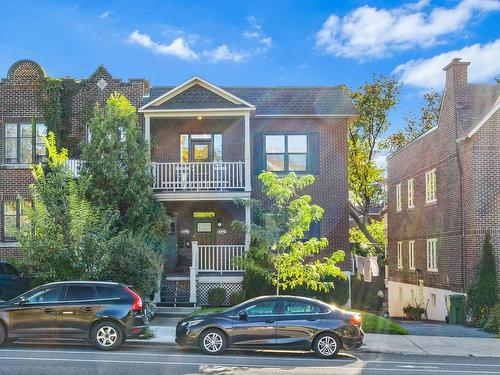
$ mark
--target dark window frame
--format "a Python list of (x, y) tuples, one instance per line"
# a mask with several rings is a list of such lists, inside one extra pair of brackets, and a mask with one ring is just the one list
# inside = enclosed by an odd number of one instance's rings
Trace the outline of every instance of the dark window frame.
[[(3, 155), (3, 164), (14, 165), (27, 165), (42, 162), (42, 163), (46, 162), (46, 149), (44, 155), (37, 155), (37, 146), (45, 143), (43, 142), (39, 142), (37, 135), (37, 130), (38, 126), (44, 126), (46, 131), (46, 124), (42, 123), (14, 122), (5, 122), (3, 128), (3, 142), (4, 146)], [(7, 136), (7, 125), (16, 125), (16, 160), (10, 159), (7, 158), (7, 153), (6, 140), (9, 138), (15, 138), (13, 137)], [(28, 139), (31, 138), (31, 162), (22, 162), (21, 159), (22, 152), (21, 151), (22, 147), (21, 146), (23, 139)], [(23, 137), (21, 133), (21, 129), (22, 125), (30, 125), (32, 128), (31, 133), (31, 137)]]
[[(191, 148), (192, 136), (207, 135), (211, 136), (210, 140), (207, 139), (206, 142), (210, 144), (210, 148), (209, 153), (212, 158), (212, 162), (223, 162), (225, 159), (224, 134), (225, 133), (215, 132), (214, 133), (208, 132), (190, 132), (192, 133), (185, 132), (181, 132), (178, 134), (179, 146), (178, 148), (179, 152), (179, 162), (186, 163), (182, 161), (182, 147), (181, 136), (187, 136), (188, 140), (187, 149), (188, 147), (188, 159), (191, 160), (187, 162), (192, 162)], [(221, 139), (221, 160), (213, 160), (215, 156), (215, 135), (220, 135)], [(194, 141), (204, 142), (201, 139), (197, 140)]]
[[(8, 200), (0, 201), (1, 205), (0, 210), (2, 226), (2, 230), (1, 237), (3, 242), (16, 242), (17, 240), (15, 236), (6, 236), (6, 211), (5, 207), (6, 203), (11, 202), (16, 202), (16, 215), (15, 213), (16, 221), (16, 228), (18, 231), (21, 227), (21, 218), (26, 215), (21, 215), (22, 207), (22, 202), (19, 198), (14, 200)], [(12, 214), (8, 216), (13, 216)], [(28, 203), (31, 204), (31, 202)]]
[[(264, 132), (263, 135), (263, 144), (264, 166), (266, 171), (270, 171), (277, 174), (285, 174), (293, 172), (297, 174), (306, 174), (310, 173), (309, 140), (310, 134), (306, 132)], [(267, 136), (284, 136), (284, 152), (280, 153), (268, 153), (266, 149)], [(288, 136), (305, 136), (306, 140), (305, 145), (306, 149), (306, 153), (290, 152), (288, 150)], [(268, 155), (283, 155), (284, 159), (284, 169), (277, 171), (272, 171), (268, 169), (267, 160)], [(290, 155), (305, 155), (306, 159), (306, 170), (290, 170), (289, 165), (289, 159)]]

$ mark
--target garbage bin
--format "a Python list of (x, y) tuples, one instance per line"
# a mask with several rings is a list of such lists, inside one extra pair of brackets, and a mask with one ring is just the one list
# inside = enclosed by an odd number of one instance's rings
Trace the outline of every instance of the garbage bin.
[(465, 321), (465, 295), (455, 294), (457, 295), (449, 295), (450, 303), (450, 309), (449, 320), (450, 324), (464, 325)]

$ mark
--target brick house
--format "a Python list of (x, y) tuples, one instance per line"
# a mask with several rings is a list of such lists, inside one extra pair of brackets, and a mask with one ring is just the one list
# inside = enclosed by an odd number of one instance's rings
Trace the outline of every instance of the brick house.
[(387, 164), (388, 205), (387, 209), (388, 231), (388, 287), (389, 311), (391, 316), (402, 316), (404, 306), (411, 302), (422, 302), (427, 309), (428, 319), (444, 320), (448, 313), (448, 298), (450, 294), (465, 293), (477, 270), (481, 257), (481, 250), (486, 231), (491, 233), (495, 252), (497, 269), (500, 269), (500, 110), (500, 84), (472, 84), (467, 82), (467, 68), (470, 63), (455, 59), (445, 67), (446, 81), (438, 125), (388, 157)]
[[(222, 285), (230, 292), (240, 290), (243, 272), (231, 259), (240, 255), (249, 247), (249, 234), (234, 233), (230, 223), (236, 219), (251, 223), (251, 210), (235, 203), (235, 199), (262, 198), (257, 175), (261, 170), (272, 170), (278, 173), (294, 172), (315, 174), (316, 182), (308, 191), (314, 201), (325, 209), (323, 220), (310, 229), (313, 234), (327, 237), (330, 243), (329, 250), (348, 250), (347, 163), (347, 126), (356, 114), (351, 102), (338, 87), (218, 87), (196, 76), (175, 87), (149, 87), (149, 82), (143, 79), (132, 79), (127, 82), (114, 78), (101, 66), (88, 78), (77, 82), (77, 90), (72, 98), (69, 137), (70, 160), (68, 165), (77, 174), (79, 150), (87, 138), (84, 111), (86, 97), (103, 104), (112, 92), (121, 91), (138, 109), (138, 115), (145, 137), (150, 143), (152, 171), (156, 196), (173, 219), (168, 237), (171, 245), (166, 253), (160, 300), (164, 302), (206, 303), (206, 293), (211, 288)], [(2, 219), (0, 223), (0, 258), (18, 255), (12, 229), (23, 224), (23, 211), (16, 199), (19, 195), (29, 199), (28, 185), (32, 182), (28, 165), (34, 161), (43, 161), (45, 151), (42, 140), (45, 133), (44, 119), (37, 97), (38, 81), (46, 75), (42, 68), (34, 61), (22, 60), (14, 64), (0, 84), (0, 198)], [(34, 119), (37, 124), (34, 135), (30, 125)]]

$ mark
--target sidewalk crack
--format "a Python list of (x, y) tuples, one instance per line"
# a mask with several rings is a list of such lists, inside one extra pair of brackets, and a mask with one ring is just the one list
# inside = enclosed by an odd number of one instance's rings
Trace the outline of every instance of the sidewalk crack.
[(407, 339), (412, 343), (419, 349), (425, 353), (427, 355), (429, 355), (429, 353), (423, 348), (410, 338), (410, 336), (406, 336)]

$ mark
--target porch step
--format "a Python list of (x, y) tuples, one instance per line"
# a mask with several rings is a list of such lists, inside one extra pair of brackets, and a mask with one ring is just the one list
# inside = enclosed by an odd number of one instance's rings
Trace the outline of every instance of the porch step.
[(157, 309), (156, 315), (161, 316), (181, 317), (186, 316), (192, 313), (195, 309), (194, 307), (171, 307), (159, 306)]

